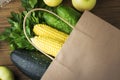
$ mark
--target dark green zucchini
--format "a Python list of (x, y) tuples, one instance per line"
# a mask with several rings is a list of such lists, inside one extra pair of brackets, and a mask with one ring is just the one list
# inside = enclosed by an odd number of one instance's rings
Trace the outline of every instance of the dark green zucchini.
[(22, 72), (33, 80), (40, 80), (40, 79), (50, 64), (51, 62), (51, 60), (47, 57), (41, 53), (36, 51), (31, 51), (19, 49), (20, 50), (13, 50), (15, 51), (11, 52), (11, 56), (10, 54), (12, 62), (16, 65), (16, 68), (17, 66), (19, 70), (22, 71)]

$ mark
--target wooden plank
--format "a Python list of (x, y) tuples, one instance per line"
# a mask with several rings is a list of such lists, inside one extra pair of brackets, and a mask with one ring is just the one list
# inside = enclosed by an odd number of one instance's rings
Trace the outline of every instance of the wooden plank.
[[(4, 41), (0, 41), (0, 65), (8, 66), (14, 73), (15, 75), (15, 80), (31, 80), (20, 71), (19, 70), (12, 62), (10, 59), (10, 52), (11, 52), (9, 48), (8, 43)], [(4, 8), (0, 8), (0, 32), (1, 34), (4, 30), (6, 26), (7, 27), (11, 25), (9, 23), (8, 25), (7, 18), (8, 17), (10, 16), (10, 12), (13, 11), (18, 13), (19, 12), (20, 12), (22, 7), (21, 6), (20, 0), (15, 0), (9, 4), (8, 5), (3, 7)]]
[(9, 55), (10, 51), (8, 50), (0, 50), (2, 53), (0, 53), (0, 65), (12, 65), (12, 63), (10, 59), (10, 53)]
[(32, 80), (30, 79), (26, 76), (20, 71), (19, 70), (18, 68), (13, 65), (11, 66), (6, 66), (8, 67), (12, 70), (15, 76), (15, 80)]
[(100, 17), (113, 25), (120, 29), (120, 0), (104, 0), (106, 1), (102, 0), (97, 0), (97, 3), (95, 7), (92, 11), (94, 14)]

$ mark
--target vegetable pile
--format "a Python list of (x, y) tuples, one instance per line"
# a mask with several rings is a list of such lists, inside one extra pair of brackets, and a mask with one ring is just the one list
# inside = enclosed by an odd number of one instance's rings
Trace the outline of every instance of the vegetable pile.
[[(81, 15), (81, 13), (77, 11), (73, 8), (69, 6), (67, 6), (61, 3), (60, 5), (54, 7), (50, 7), (46, 5), (43, 1), (44, 0), (21, 0), (22, 5), (25, 9), (25, 10), (19, 13), (11, 12), (11, 17), (8, 18), (8, 21), (11, 26), (7, 27), (3, 33), (1, 34), (0, 35), (0, 40), (3, 41), (3, 40), (8, 41), (11, 49), (12, 50), (11, 55), (11, 59), (16, 66), (25, 74), (31, 78), (35, 80), (40, 80), (40, 79), (46, 70), (49, 65), (51, 61), (47, 56), (43, 55), (42, 54), (42, 53), (37, 51), (28, 41), (25, 36), (23, 30), (23, 20), (25, 16), (28, 12), (29, 11), (35, 8), (43, 8), (51, 11), (55, 13), (62, 18), (72, 25), (75, 26)], [(65, 23), (61, 20), (53, 15), (49, 13), (41, 11), (34, 11), (36, 12), (32, 12), (28, 17), (26, 21), (26, 30), (27, 34), (31, 39), (36, 46), (37, 46), (45, 52), (50, 55), (54, 57), (55, 57), (61, 48), (65, 41), (69, 35), (71, 33), (72, 29), (69, 25)]]
[[(62, 4), (56, 7), (49, 7), (46, 5), (45, 4), (42, 0), (21, 0), (21, 2), (23, 6), (25, 9), (26, 10), (20, 13), (11, 12), (11, 17), (8, 18), (9, 25), (10, 23), (11, 25), (11, 26), (6, 28), (4, 32), (0, 35), (0, 40), (5, 40), (9, 42), (11, 50), (19, 49), (19, 48), (31, 50), (36, 50), (27, 40), (23, 32), (23, 20), (28, 11), (34, 8), (39, 8), (39, 7), (50, 10), (51, 11), (52, 11), (67, 21), (74, 26), (75, 26), (75, 25), (80, 17), (81, 14), (72, 8), (64, 5)], [(44, 12), (40, 11), (35, 11), (37, 12), (32, 12), (30, 16), (28, 18), (26, 22), (26, 29), (28, 36), (34, 36), (34, 34), (32, 30), (34, 25), (41, 23), (47, 24), (48, 25), (54, 28), (64, 32), (68, 34), (70, 34), (70, 33), (72, 30), (68, 25), (56, 17), (49, 13)]]

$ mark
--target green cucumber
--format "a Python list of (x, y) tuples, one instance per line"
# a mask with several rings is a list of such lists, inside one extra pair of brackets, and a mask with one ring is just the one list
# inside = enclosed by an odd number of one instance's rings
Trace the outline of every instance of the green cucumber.
[(12, 52), (11, 53), (10, 58), (11, 56), (11, 61), (15, 64), (17, 68), (27, 76), (31, 78), (33, 80), (40, 80), (46, 70), (50, 64), (51, 62), (51, 60), (47, 57), (41, 53), (36, 51), (32, 51), (28, 50), (30, 51), (26, 50), (20, 49), (19, 50), (15, 50)]
[(44, 14), (43, 12), (43, 17), (46, 23), (50, 26), (60, 31), (64, 32), (68, 34), (70, 34), (70, 33), (72, 30), (73, 29), (61, 20), (52, 14), (45, 12)]
[(56, 12), (58, 15), (59, 16), (66, 20), (67, 21), (72, 25), (75, 26), (79, 19), (81, 15), (81, 13), (77, 11), (73, 8), (69, 6), (61, 5), (56, 8)]
[[(77, 11), (73, 8), (68, 6), (61, 5), (59, 6), (55, 9), (56, 14), (65, 20), (72, 25), (75, 26), (79, 19), (81, 15), (81, 13)], [(52, 14), (45, 12), (43, 14), (43, 19), (45, 20), (46, 24), (47, 24), (52, 27), (57, 29), (68, 34), (70, 34), (72, 30), (72, 29), (69, 25), (65, 23), (61, 20)]]

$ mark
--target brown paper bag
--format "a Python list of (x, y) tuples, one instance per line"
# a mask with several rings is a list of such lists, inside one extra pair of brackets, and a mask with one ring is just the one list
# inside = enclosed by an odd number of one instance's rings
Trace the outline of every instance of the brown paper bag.
[(120, 30), (117, 29), (113, 26), (99, 18), (91, 13), (87, 11), (84, 12), (84, 13), (77, 24), (75, 28), (70, 35), (70, 36), (55, 59), (51, 64), (48, 69), (44, 75), (41, 80), (120, 80)]

